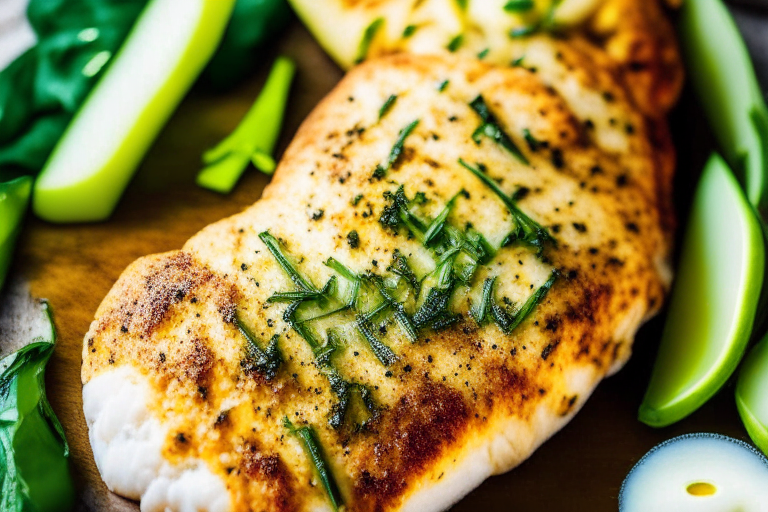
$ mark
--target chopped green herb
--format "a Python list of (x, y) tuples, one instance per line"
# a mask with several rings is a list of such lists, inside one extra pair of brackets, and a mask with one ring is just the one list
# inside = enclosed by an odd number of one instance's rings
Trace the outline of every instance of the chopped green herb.
[(261, 349), (258, 344), (256, 338), (244, 323), (237, 317), (236, 324), (240, 332), (246, 340), (246, 358), (240, 363), (244, 370), (249, 371), (255, 371), (263, 375), (267, 381), (274, 378), (282, 362), (282, 356), (278, 346), (278, 335), (274, 335), (271, 339), (266, 349)]
[(526, 26), (518, 27), (514, 28), (509, 31), (509, 36), (512, 38), (520, 38), (529, 36), (535, 33), (539, 30), (539, 25), (528, 25)]
[(491, 303), (493, 299), (493, 289), (496, 279), (496, 277), (485, 279), (482, 290), (482, 295), (479, 307), (470, 309), (470, 314), (480, 326), (485, 322), (489, 312)]
[(523, 131), (523, 135), (526, 142), (529, 148), (532, 152), (536, 152), (543, 145), (542, 142), (537, 139), (530, 133), (529, 129), (525, 128)]
[(495, 181), (478, 169), (472, 166), (460, 158), (459, 163), (474, 174), (500, 198), (511, 214), (515, 221), (515, 230), (509, 235), (505, 241), (505, 245), (520, 242), (535, 248), (538, 255), (543, 251), (545, 244), (555, 244), (555, 239), (549, 234), (548, 230), (536, 222), (519, 209), (512, 198), (506, 195)]
[(416, 31), (418, 27), (415, 25), (409, 25), (404, 29), (402, 37), (405, 38), (410, 38)]
[(511, 64), (512, 67), (522, 67), (524, 58), (525, 58), (525, 55), (523, 55), (513, 60)]
[(535, 5), (533, 0), (509, 0), (504, 6), (504, 10), (508, 12), (525, 12), (529, 11), (534, 8)]
[(278, 240), (272, 235), (267, 230), (259, 234), (259, 237), (269, 250), (282, 269), (286, 272), (294, 283), (300, 290), (314, 292), (318, 292), (318, 290), (300, 274), (288, 257), (283, 253)]
[(376, 19), (366, 28), (364, 32), (358, 48), (358, 53), (354, 64), (358, 64), (366, 59), (372, 42), (380, 28), (384, 25), (385, 19), (381, 17)]
[(483, 122), (475, 131), (472, 136), (473, 140), (479, 144), (481, 136), (486, 136), (505, 148), (524, 164), (529, 165), (529, 162), (512, 140), (500, 127), (495, 118), (490, 111), (482, 96), (483, 95), (479, 95), (470, 103), (470, 107), (479, 115)]
[(468, 2), (468, 0), (455, 0), (460, 9), (465, 10), (466, 10)]
[(356, 207), (363, 198), (364, 197), (363, 194), (359, 194), (353, 198), (351, 202), (351, 204)]
[(424, 245), (429, 245), (442, 231), (446, 223), (449, 214), (459, 195), (463, 194), (463, 190), (462, 190), (451, 198), (443, 209), (429, 226), (424, 236)]
[(347, 235), (347, 241), (350, 248), (355, 249), (359, 247), (360, 239), (358, 234), (356, 230), (351, 230)]
[(420, 291), (420, 284), (418, 279), (413, 271), (410, 267), (405, 256), (397, 249), (393, 252), (392, 263), (387, 267), (387, 271), (391, 272), (403, 278), (413, 289), (418, 299)]
[(372, 351), (377, 358), (384, 366), (389, 367), (397, 361), (397, 357), (389, 347), (377, 338), (373, 331), (373, 328), (368, 317), (372, 313), (378, 313), (377, 309), (383, 310), (386, 304), (364, 315), (358, 315), (356, 321), (357, 328), (369, 345)]
[(379, 179), (383, 178), (387, 171), (389, 171), (397, 162), (403, 151), (405, 139), (410, 135), (419, 123), (419, 119), (415, 120), (399, 131), (397, 139), (390, 152), (385, 166), (377, 166), (376, 170), (374, 170), (373, 177)]
[(314, 430), (312, 426), (308, 425), (297, 429), (286, 415), (283, 420), (283, 425), (290, 433), (298, 438), (301, 442), (305, 452), (311, 462), (313, 467), (322, 483), (327, 494), (333, 511), (338, 511), (339, 507), (343, 503), (337, 485), (326, 461), (325, 457)]
[(485, 58), (488, 54), (490, 52), (490, 48), (486, 48), (477, 54), (477, 58), (481, 60)]
[(385, 115), (389, 112), (389, 111), (394, 105), (398, 97), (398, 96), (392, 93), (387, 99), (379, 111), (379, 117), (378, 115), (379, 120)]
[(416, 329), (411, 320), (405, 311), (404, 306), (393, 297), (387, 289), (383, 281), (380, 276), (369, 276), (377, 290), (389, 307), (393, 310), (396, 321), (411, 342), (414, 343), (418, 340), (418, 335)]
[(444, 80), (438, 84), (437, 89), (440, 92), (444, 92), (448, 86), (449, 85), (449, 81), (450, 80), (446, 79)]
[(456, 51), (460, 48), (463, 43), (463, 36), (464, 35), (460, 34), (452, 38), (448, 44), (446, 48), (451, 52), (455, 52)]
[(533, 293), (520, 308), (510, 313), (497, 303), (491, 299), (491, 314), (499, 327), (505, 334), (509, 334), (521, 324), (546, 295), (556, 280), (557, 276), (557, 271), (553, 270), (546, 282)]

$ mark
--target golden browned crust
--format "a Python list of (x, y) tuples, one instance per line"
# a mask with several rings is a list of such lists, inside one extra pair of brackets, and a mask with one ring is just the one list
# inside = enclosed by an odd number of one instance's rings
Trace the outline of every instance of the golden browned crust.
[[(489, 472), (504, 471), (517, 464), (578, 409), (601, 378), (627, 361), (636, 328), (660, 307), (668, 281), (669, 234), (664, 228), (662, 170), (648, 124), (609, 74), (585, 74), (579, 94), (560, 94), (559, 68), (579, 56), (577, 46), (566, 50), (555, 70), (494, 67), (458, 57), (419, 57), (404, 54), (365, 64), (353, 70), (307, 119), (286, 153), (265, 196), (247, 211), (206, 228), (177, 252), (143, 258), (128, 268), (100, 307), (84, 347), (83, 382), (121, 364), (135, 367), (151, 382), (154, 414), (171, 429), (163, 453), (171, 462), (197, 457), (227, 484), (234, 510), (304, 511), (325, 502), (325, 496), (295, 438), (287, 434), (281, 418), (314, 426), (350, 512), (399, 510), (421, 491), (438, 484), (474, 451), (485, 450), (502, 436), (509, 435)], [(305, 341), (283, 320), (284, 305), (267, 303), (272, 294), (292, 287), (257, 235), (268, 228), (317, 286), (326, 281), (330, 271), (322, 264), (330, 255), (359, 272), (383, 273), (395, 249), (415, 259), (426, 254), (420, 243), (381, 225), (379, 218), (387, 202), (383, 194), (404, 183), (407, 195), (423, 192), (433, 216), (459, 189), (468, 193), (457, 205), (451, 221), (462, 227), (469, 221), (496, 243), (512, 223), (507, 210), (477, 178), (457, 164), (457, 158), (482, 163), (508, 193), (523, 186), (518, 205), (558, 239), (541, 259), (525, 247), (503, 247), (475, 280), (497, 274), (500, 294), (520, 303), (556, 269), (561, 277), (529, 317), (508, 336), (492, 324), (479, 326), (467, 314), (474, 295), (464, 290), (453, 298), (462, 320), (443, 331), (425, 332), (418, 343), (387, 336), (399, 360), (384, 368), (360, 339), (349, 337), (335, 360), (344, 377), (370, 387), (381, 409), (362, 432), (347, 425), (334, 430), (326, 421), (337, 401)], [(273, 380), (247, 370), (244, 339), (233, 322), (236, 313), (263, 343), (278, 333), (284, 363)], [(521, 147), (531, 164), (526, 166), (487, 139), (477, 144), (470, 138), (480, 120), (467, 104), (480, 92), (502, 126)], [(402, 156), (385, 179), (372, 179), (373, 168), (387, 155), (401, 128), (416, 117), (421, 122), (406, 141)], [(377, 120), (379, 107), (390, 94), (399, 94), (397, 103), (382, 120)], [(525, 146), (524, 128), (541, 144), (534, 149)], [(346, 237), (353, 228), (360, 236), (359, 246), (351, 247)], [(578, 98), (603, 97), (587, 109)], [(447, 78), (451, 85), (442, 93), (434, 86)], [(556, 80), (550, 87), (542, 76)]]

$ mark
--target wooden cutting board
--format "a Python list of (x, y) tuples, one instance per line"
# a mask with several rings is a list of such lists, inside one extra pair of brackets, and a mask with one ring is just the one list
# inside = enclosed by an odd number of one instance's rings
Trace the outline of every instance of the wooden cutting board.
[[(296, 60), (298, 72), (277, 157), (281, 153), (306, 115), (343, 74), (296, 21), (271, 50), (264, 52), (262, 69), (249, 82), (225, 96), (194, 90), (180, 107), (148, 155), (112, 218), (107, 222), (85, 225), (51, 225), (30, 217), (23, 232), (12, 273), (28, 279), (33, 296), (49, 298), (54, 310), (60, 339), (47, 373), (47, 392), (70, 442), (72, 467), (80, 496), (78, 508), (84, 511), (138, 511), (137, 504), (112, 495), (103, 484), (94, 463), (82, 409), (80, 372), (82, 339), (101, 300), (127, 265), (140, 256), (180, 248), (189, 237), (210, 223), (240, 211), (258, 199), (268, 179), (254, 171), (248, 172), (230, 196), (222, 196), (196, 187), (193, 180), (200, 166), (200, 154), (232, 130), (258, 93), (274, 56), (281, 52)], [(691, 417), (667, 429), (654, 430), (636, 421), (636, 411), (647, 383), (662, 321), (658, 318), (642, 329), (635, 344), (635, 354), (625, 369), (602, 384), (575, 419), (516, 470), (489, 480), (453, 508), (453, 512), (560, 511), (615, 512), (620, 485), (630, 468), (651, 446), (676, 435), (692, 432), (716, 432), (748, 440), (734, 405), (732, 384)], [(692, 183), (706, 153), (708, 135), (695, 132), (703, 126), (688, 95), (676, 114), (675, 131), (682, 164), (678, 176), (678, 210), (685, 212)]]

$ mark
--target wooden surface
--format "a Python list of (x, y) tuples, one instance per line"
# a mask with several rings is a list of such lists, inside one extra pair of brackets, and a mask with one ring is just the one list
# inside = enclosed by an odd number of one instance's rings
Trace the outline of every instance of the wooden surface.
[[(57, 226), (30, 218), (24, 230), (12, 272), (28, 278), (33, 295), (50, 299), (55, 313), (60, 340), (47, 374), (48, 396), (65, 429), (72, 451), (72, 467), (81, 496), (79, 510), (138, 510), (135, 504), (110, 495), (101, 481), (93, 461), (82, 411), (80, 372), (82, 339), (98, 305), (125, 267), (139, 256), (180, 248), (189, 237), (209, 223), (235, 213), (257, 200), (268, 179), (252, 170), (246, 174), (232, 195), (224, 197), (194, 186), (200, 153), (226, 135), (236, 124), (260, 90), (271, 60), (279, 52), (295, 58), (298, 68), (278, 156), (308, 112), (343, 75), (296, 22), (275, 47), (264, 54), (264, 66), (252, 80), (225, 96), (195, 90), (183, 103), (146, 158), (113, 217), (107, 222), (89, 225)], [(704, 431), (716, 432), (748, 440), (734, 405), (732, 383), (697, 413), (674, 426), (656, 431), (636, 421), (636, 411), (647, 383), (662, 321), (658, 318), (642, 329), (635, 344), (635, 354), (623, 371), (603, 383), (574, 420), (515, 471), (490, 479), (453, 508), (453, 512), (538, 511), (616, 511), (618, 490), (627, 471), (652, 445), (679, 434)], [(694, 133), (702, 123), (696, 120), (690, 99), (686, 99), (676, 114), (675, 130), (681, 163), (678, 179), (678, 209), (685, 212), (694, 172), (703, 159), (708, 134)]]

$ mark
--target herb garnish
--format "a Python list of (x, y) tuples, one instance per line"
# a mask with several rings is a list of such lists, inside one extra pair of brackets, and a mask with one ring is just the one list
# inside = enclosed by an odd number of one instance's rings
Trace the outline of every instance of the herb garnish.
[(515, 228), (506, 238), (503, 245), (508, 245), (516, 243), (523, 243), (536, 249), (539, 256), (541, 254), (546, 244), (556, 244), (555, 239), (549, 234), (548, 230), (532, 219), (518, 208), (513, 198), (504, 193), (495, 181), (478, 169), (472, 166), (460, 158), (459, 163), (474, 174), (500, 198), (505, 205), (515, 221)]
[(347, 242), (350, 247), (350, 248), (355, 249), (359, 247), (360, 240), (359, 235), (356, 230), (351, 230), (347, 235)]
[(523, 12), (530, 11), (534, 6), (533, 0), (509, 0), (504, 6), (504, 10), (508, 12)]
[(374, 171), (373, 176), (374, 178), (381, 179), (396, 163), (403, 151), (405, 139), (410, 135), (419, 123), (421, 120), (416, 119), (400, 130), (398, 134), (398, 137), (392, 148), (384, 166), (379, 165)]
[(318, 476), (321, 481), (331, 503), (333, 511), (338, 511), (339, 506), (343, 504), (337, 485), (325, 459), (324, 455), (312, 425), (308, 425), (298, 428), (296, 428), (286, 415), (283, 420), (283, 425), (289, 432), (300, 440), (306, 454), (310, 460)]
[(405, 38), (410, 38), (416, 31), (418, 27), (415, 25), (411, 24), (411, 25), (406, 26), (403, 32), (402, 37)]
[(530, 132), (528, 128), (523, 129), (523, 135), (526, 142), (529, 148), (532, 152), (536, 152), (539, 148), (543, 146), (543, 142), (535, 138)]
[(512, 140), (500, 127), (497, 121), (490, 111), (482, 96), (483, 95), (479, 95), (470, 103), (470, 107), (479, 115), (483, 122), (475, 131), (471, 137), (478, 145), (482, 136), (487, 136), (506, 149), (524, 164), (529, 165), (529, 162)]
[(381, 120), (384, 115), (386, 115), (393, 106), (396, 101), (398, 97), (396, 94), (391, 94), (387, 99), (382, 106), (379, 111), (378, 119)]
[(490, 48), (486, 48), (477, 54), (477, 58), (480, 60), (482, 60), (487, 56), (490, 51)]
[(447, 79), (444, 80), (438, 84), (437, 89), (440, 92), (444, 92), (448, 86), (450, 81)]
[(463, 34), (459, 34), (452, 38), (448, 44), (446, 48), (452, 53), (456, 51), (460, 48), (463, 43)]
[[(546, 295), (556, 280), (558, 274), (556, 270), (553, 270), (546, 282), (539, 287), (525, 302), (522, 306), (511, 311), (494, 300), (492, 296), (495, 278), (485, 281), (483, 289), (483, 302), (474, 317), (479, 324), (483, 324), (489, 312), (497, 326), (506, 334), (509, 334), (521, 324)], [(482, 312), (483, 316), (479, 316)]]
[(241, 366), (247, 371), (255, 371), (262, 374), (268, 380), (274, 378), (282, 362), (282, 356), (277, 343), (280, 336), (274, 335), (271, 339), (266, 349), (260, 348), (255, 337), (248, 327), (237, 317), (236, 324), (240, 332), (246, 340), (246, 356), (241, 362)]
[(372, 22), (365, 30), (364, 32), (358, 48), (358, 53), (354, 64), (358, 64), (365, 60), (368, 54), (372, 42), (377, 33), (384, 23), (386, 19), (379, 17)]

